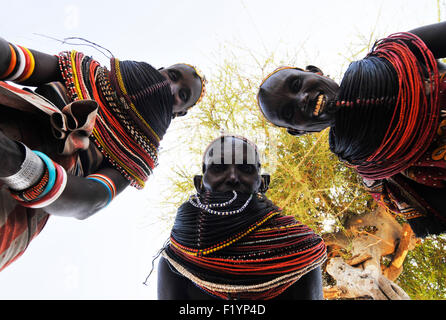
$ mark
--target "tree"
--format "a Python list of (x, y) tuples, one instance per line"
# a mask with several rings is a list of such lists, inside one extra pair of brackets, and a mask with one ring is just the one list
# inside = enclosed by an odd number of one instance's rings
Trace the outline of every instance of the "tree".
[(408, 257), (405, 259), (403, 267), (405, 271), (398, 277), (398, 282), (413, 299), (426, 300), (446, 300), (446, 235), (440, 236), (433, 236), (422, 240), (420, 244), (413, 250), (408, 253)]

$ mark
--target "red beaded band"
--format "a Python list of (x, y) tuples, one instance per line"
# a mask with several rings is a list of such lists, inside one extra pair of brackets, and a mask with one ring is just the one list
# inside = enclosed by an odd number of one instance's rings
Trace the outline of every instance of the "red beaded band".
[(39, 208), (47, 206), (53, 202), (58, 199), (65, 187), (67, 182), (67, 175), (64, 168), (58, 164), (53, 161), (57, 174), (55, 183), (53, 187), (48, 194), (41, 198), (37, 200), (30, 202), (21, 202), (21, 205), (25, 207), (35, 208)]

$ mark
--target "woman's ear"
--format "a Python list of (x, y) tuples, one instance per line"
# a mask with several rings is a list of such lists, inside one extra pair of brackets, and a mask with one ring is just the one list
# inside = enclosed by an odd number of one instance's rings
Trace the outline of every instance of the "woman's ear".
[(270, 180), (270, 175), (268, 174), (262, 174), (261, 177), (261, 183), (259, 188), (259, 192), (263, 194), (266, 193), (269, 188)]
[(289, 128), (287, 128), (287, 133), (294, 136), (300, 136), (305, 134), (306, 132), (301, 130), (297, 130)]
[(307, 65), (309, 66), (306, 66), (305, 70), (311, 72), (321, 75), (325, 75), (324, 74), (321, 69), (318, 68), (318, 67), (311, 65)]
[(187, 113), (187, 111), (183, 111), (181, 112), (177, 112), (172, 114), (172, 119), (176, 118), (177, 117), (185, 116)]
[(201, 193), (203, 188), (203, 184), (202, 179), (203, 181), (203, 176), (201, 175), (195, 175), (193, 179), (195, 188), (197, 192), (197, 193)]

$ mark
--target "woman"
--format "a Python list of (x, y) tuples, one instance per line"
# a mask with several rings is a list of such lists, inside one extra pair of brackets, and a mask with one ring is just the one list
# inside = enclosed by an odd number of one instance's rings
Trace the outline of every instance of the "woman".
[(158, 70), (143, 62), (110, 60), (110, 71), (91, 58), (75, 51), (63, 52), (58, 55), (49, 55), (10, 43), (0, 38), (0, 80), (11, 81), (28, 86), (36, 86), (38, 96), (0, 81), (0, 159), (0, 271), (23, 253), (31, 241), (43, 228), (50, 214), (85, 219), (110, 203), (116, 195), (130, 185), (141, 189), (157, 164), (158, 147), (173, 117), (186, 115), (188, 109), (198, 102), (204, 94), (204, 80), (191, 65), (181, 64)]
[(269, 175), (260, 175), (261, 166), (256, 146), (245, 138), (227, 135), (214, 140), (205, 151), (203, 159), (203, 176), (197, 176), (193, 179), (198, 193), (193, 196), (178, 209), (169, 244), (165, 247), (159, 264), (158, 281), (158, 299), (167, 300), (247, 299), (252, 300), (284, 299), (317, 300), (323, 299), (322, 288), (322, 279), (320, 267), (326, 258), (326, 249), (324, 241), (308, 227), (291, 217), (283, 215), (281, 210), (265, 197), (264, 193), (268, 190)]
[(286, 128), (290, 134), (297, 135), (320, 131), (330, 126), (330, 148), (340, 159), (356, 169), (363, 178), (368, 189), (376, 199), (394, 211), (405, 216), (418, 236), (441, 233), (446, 230), (446, 213), (443, 200), (446, 194), (443, 177), (446, 173), (445, 146), (442, 129), (446, 123), (441, 118), (442, 110), (445, 106), (445, 94), (444, 67), (434, 59), (446, 57), (446, 45), (444, 38), (446, 31), (446, 21), (415, 29), (407, 33), (394, 34), (377, 42), (369, 54), (363, 59), (351, 63), (339, 85), (323, 75), (320, 69), (310, 65), (306, 70), (289, 67), (279, 68), (267, 77), (261, 85), (258, 94), (258, 103), (264, 116), (275, 125)]

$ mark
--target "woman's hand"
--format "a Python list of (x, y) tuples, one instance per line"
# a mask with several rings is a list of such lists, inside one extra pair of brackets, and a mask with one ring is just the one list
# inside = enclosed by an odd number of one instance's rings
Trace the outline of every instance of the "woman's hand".
[(446, 57), (446, 20), (445, 22), (441, 22), (417, 28), (410, 31), (409, 32), (414, 34), (421, 38), (423, 41), (432, 52), (436, 59), (442, 58)]

